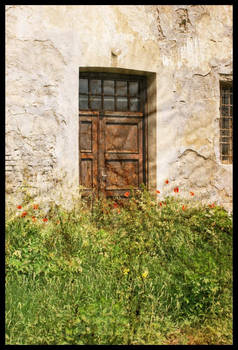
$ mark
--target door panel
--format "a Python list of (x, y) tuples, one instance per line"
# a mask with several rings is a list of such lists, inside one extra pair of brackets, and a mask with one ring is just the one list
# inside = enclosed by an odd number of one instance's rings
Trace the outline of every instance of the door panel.
[(86, 187), (86, 189), (91, 189), (93, 186), (93, 160), (89, 158), (83, 158), (81, 161), (81, 166), (80, 170), (81, 174), (81, 182), (82, 186)]
[(142, 126), (143, 118), (122, 118), (118, 116), (116, 117), (104, 117), (103, 123), (104, 127), (104, 145), (105, 143), (104, 159), (106, 179), (105, 187), (104, 189), (106, 196), (119, 196), (124, 194), (131, 187), (138, 188), (139, 184), (143, 182), (143, 159)]
[(92, 130), (92, 121), (90, 120), (81, 120), (80, 127), (80, 148), (81, 152), (91, 152), (92, 150), (92, 143), (93, 139)]
[(98, 160), (97, 162), (98, 154), (98, 113), (91, 115), (80, 115), (79, 122), (79, 145), (80, 149), (79, 153), (80, 157), (80, 170), (79, 168), (80, 176), (80, 185), (84, 187), (84, 191), (83, 195), (87, 195), (93, 192), (97, 193), (98, 189)]
[(139, 153), (139, 146), (138, 123), (131, 124), (133, 123), (126, 123), (122, 121), (107, 121), (106, 124), (105, 134), (106, 152), (113, 153), (117, 152), (124, 153)]
[(106, 179), (106, 190), (127, 190), (131, 186), (138, 188), (139, 182), (139, 167), (138, 160), (133, 160), (123, 159), (121, 160), (106, 160), (105, 165), (107, 178)]

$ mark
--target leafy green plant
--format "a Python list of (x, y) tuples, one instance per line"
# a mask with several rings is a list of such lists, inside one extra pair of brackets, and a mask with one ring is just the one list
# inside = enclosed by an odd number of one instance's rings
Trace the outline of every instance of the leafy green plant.
[[(231, 343), (232, 297), (232, 217), (222, 208), (218, 206), (209, 207), (196, 202), (191, 203), (177, 196), (168, 196), (161, 201), (142, 188), (136, 191), (128, 191), (124, 199), (107, 200), (103, 199), (94, 202), (91, 207), (81, 200), (69, 211), (57, 205), (51, 205), (46, 214), (42, 205), (30, 202), (22, 204), (6, 218), (6, 344), (140, 344), (197, 343), (197, 338), (191, 338), (192, 329), (199, 331), (205, 343)], [(224, 337), (217, 321), (223, 320)]]

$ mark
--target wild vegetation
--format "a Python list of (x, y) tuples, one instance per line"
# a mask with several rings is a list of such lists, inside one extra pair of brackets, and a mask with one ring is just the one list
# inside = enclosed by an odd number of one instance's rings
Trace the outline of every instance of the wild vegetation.
[[(6, 226), (6, 344), (23, 344), (27, 345), (54, 344), (232, 344), (232, 217), (221, 207), (214, 205), (202, 205), (196, 201), (190, 201), (180, 198), (179, 188), (174, 188), (174, 196), (169, 196), (160, 201), (144, 189), (140, 191), (129, 191), (125, 193), (125, 199), (93, 201), (91, 207), (85, 201), (76, 202), (73, 209), (67, 210), (53, 204), (45, 217), (40, 204), (27, 201), (20, 203), (15, 211), (7, 211)], [(197, 195), (190, 191), (191, 200)]]

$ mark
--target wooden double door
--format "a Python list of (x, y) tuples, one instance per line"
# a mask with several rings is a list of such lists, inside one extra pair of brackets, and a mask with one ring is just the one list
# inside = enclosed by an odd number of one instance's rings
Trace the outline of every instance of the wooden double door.
[(81, 73), (79, 84), (79, 126), (80, 184), (84, 189), (83, 194), (87, 195), (92, 193), (97, 196), (101, 194), (107, 197), (123, 196), (132, 187), (136, 189), (141, 184), (146, 182), (146, 141), (145, 136), (146, 132), (145, 117), (145, 79), (141, 77), (119, 75), (92, 73)]

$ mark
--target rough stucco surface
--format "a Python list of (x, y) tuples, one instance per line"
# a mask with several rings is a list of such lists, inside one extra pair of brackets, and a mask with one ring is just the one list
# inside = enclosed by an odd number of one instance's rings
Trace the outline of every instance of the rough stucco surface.
[[(230, 209), (232, 201), (232, 165), (221, 164), (219, 149), (219, 107), (220, 101), (219, 80), (232, 79), (232, 5), (132, 5), (128, 6), (110, 5), (86, 6), (12, 5), (6, 7), (6, 159), (7, 189), (9, 193), (27, 177), (29, 184), (48, 195), (62, 177), (74, 193), (79, 180), (78, 165), (78, 77), (79, 67), (96, 67), (129, 69), (156, 73), (154, 101), (148, 101), (156, 105), (156, 131), (155, 136), (151, 141), (156, 147), (156, 166), (150, 166), (157, 171), (152, 174), (156, 179), (157, 188), (163, 191), (165, 178), (170, 179), (169, 189), (179, 185), (182, 192), (194, 191), (203, 200), (209, 202), (215, 201)], [(119, 55), (115, 57), (110, 53), (114, 49), (119, 49)]]

